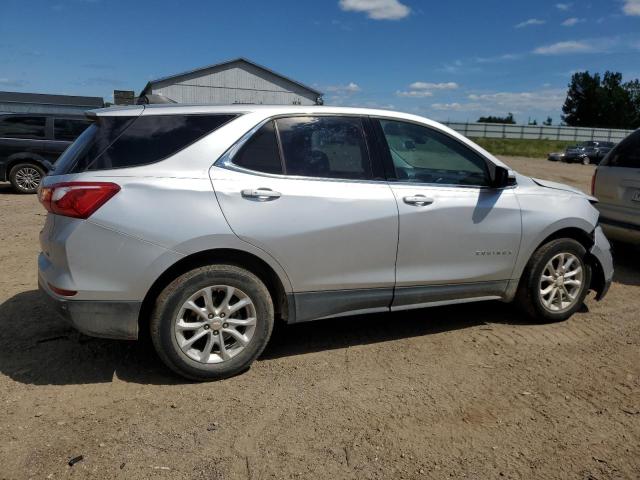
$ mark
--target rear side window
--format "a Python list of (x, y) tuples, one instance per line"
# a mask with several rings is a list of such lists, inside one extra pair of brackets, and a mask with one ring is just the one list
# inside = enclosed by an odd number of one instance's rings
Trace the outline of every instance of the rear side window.
[(601, 163), (604, 166), (635, 168), (640, 168), (640, 129), (627, 137), (615, 147)]
[(255, 171), (274, 174), (282, 174), (283, 172), (275, 130), (272, 120), (260, 128), (233, 158), (233, 164)]
[(15, 117), (6, 117), (0, 121), (0, 137), (31, 139), (41, 139), (45, 138), (45, 133), (46, 117), (18, 116)]
[(372, 171), (360, 118), (324, 116), (321, 117), (297, 117), (278, 119), (277, 126), (280, 137), (284, 157), (285, 171), (287, 175), (329, 178), (352, 179), (372, 179)]
[(68, 119), (56, 118), (54, 121), (54, 137), (56, 140), (67, 141), (74, 141), (91, 123), (90, 121), (78, 119)]
[(134, 167), (158, 162), (178, 152), (204, 136), (214, 131), (235, 117), (234, 115), (149, 115), (136, 117), (110, 116), (101, 116), (87, 129), (82, 134), (72, 146), (68, 148), (56, 163), (55, 174), (74, 173), (89, 171)]

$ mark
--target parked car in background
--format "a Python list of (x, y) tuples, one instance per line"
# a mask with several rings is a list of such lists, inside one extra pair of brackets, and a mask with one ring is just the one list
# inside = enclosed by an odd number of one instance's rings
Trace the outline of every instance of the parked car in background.
[(35, 193), (42, 179), (63, 151), (89, 126), (90, 122), (86, 117), (69, 115), (44, 115), (0, 114), (0, 181), (10, 181), (15, 191), (21, 193)]
[(400, 311), (428, 306), (490, 300), (515, 301), (535, 322), (564, 321), (581, 307), (588, 290), (595, 290), (600, 300), (606, 293), (614, 274), (609, 244), (598, 224), (595, 199), (572, 187), (518, 175), (487, 151), (445, 126), (418, 116), (382, 110), (313, 106), (152, 106), (93, 110), (95, 121), (67, 151), (41, 185), (39, 199), (49, 212), (40, 237), (39, 285), (56, 307), (76, 328), (90, 335), (134, 340), (142, 329), (147, 330), (162, 360), (178, 374), (195, 379), (223, 378), (243, 371), (266, 348), (276, 317), (292, 323), (374, 312)]
[(608, 154), (615, 145), (615, 143), (606, 141), (587, 141), (567, 148), (561, 160), (567, 163), (581, 163), (587, 165), (592, 163), (599, 164), (602, 159)]
[(599, 202), (596, 206), (600, 212), (600, 222), (607, 235), (614, 239), (636, 243), (640, 243), (640, 130), (636, 130), (622, 141), (610, 152), (600, 164), (594, 173), (592, 183), (592, 194), (598, 198)]
[(553, 152), (548, 154), (548, 160), (551, 161), (563, 161), (565, 153), (566, 152)]

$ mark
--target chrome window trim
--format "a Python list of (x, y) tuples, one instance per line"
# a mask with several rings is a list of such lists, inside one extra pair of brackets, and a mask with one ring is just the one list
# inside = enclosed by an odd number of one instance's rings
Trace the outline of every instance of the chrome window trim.
[[(517, 184), (504, 187), (499, 189), (488, 186), (481, 186), (416, 182), (404, 182), (393, 179), (345, 179), (326, 177), (319, 177), (299, 176), (283, 174), (272, 174), (244, 168), (233, 163), (233, 159), (245, 144), (265, 125), (274, 120), (274, 126), (277, 133), (277, 119), (283, 118), (319, 116), (330, 117), (351, 117), (362, 118), (366, 117), (376, 120), (383, 119), (401, 121), (432, 129), (437, 131), (460, 143), (460, 141), (446, 132), (418, 122), (390, 117), (353, 114), (323, 113), (314, 114), (308, 113), (298, 113), (294, 114), (278, 114), (262, 120), (248, 131), (211, 165), (218, 167), (251, 175), (277, 179), (329, 181), (334, 182), (386, 184), (390, 186), (399, 185), (404, 185), (422, 187), (439, 187), (460, 189), (485, 190), (493, 190), (498, 191), (516, 188)], [(284, 164), (284, 157), (278, 133), (276, 136), (283, 166), (283, 171), (286, 171)], [(489, 158), (463, 143), (462, 145), (469, 148), (487, 162), (494, 164)], [(371, 162), (372, 158), (367, 141), (367, 150)]]

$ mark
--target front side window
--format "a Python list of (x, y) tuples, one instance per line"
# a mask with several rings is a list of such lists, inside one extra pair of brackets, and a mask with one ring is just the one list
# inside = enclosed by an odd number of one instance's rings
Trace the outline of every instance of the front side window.
[(361, 118), (330, 116), (322, 117), (299, 117), (283, 118), (276, 121), (282, 147), (286, 175), (346, 179), (372, 179), (372, 170), (366, 145)]
[(603, 161), (600, 165), (614, 167), (640, 168), (640, 131), (636, 131), (627, 137), (615, 147)]
[(54, 121), (54, 139), (62, 141), (73, 141), (92, 123), (88, 120), (56, 118)]
[(273, 121), (270, 121), (259, 129), (244, 145), (238, 153), (234, 156), (233, 161), (234, 164), (247, 169), (259, 172), (275, 174), (282, 174), (283, 170)]
[(486, 162), (482, 157), (458, 141), (445, 134), (430, 128), (410, 123), (392, 120), (379, 120), (391, 155), (396, 177), (399, 181), (423, 183), (476, 186), (487, 186), (491, 183)]
[(14, 117), (6, 117), (0, 120), (0, 137), (30, 139), (41, 139), (45, 138), (46, 117), (18, 116)]

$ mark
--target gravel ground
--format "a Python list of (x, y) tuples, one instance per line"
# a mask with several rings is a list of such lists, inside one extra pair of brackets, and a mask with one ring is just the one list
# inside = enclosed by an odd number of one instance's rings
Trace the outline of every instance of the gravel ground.
[[(566, 323), (533, 326), (509, 305), (490, 303), (430, 309), (394, 314), (374, 315), (279, 327), (263, 357), (246, 373), (226, 381), (204, 384), (185, 382), (166, 371), (147, 344), (84, 338), (53, 317), (38, 297), (36, 290), (37, 235), (45, 216), (34, 196), (16, 196), (2, 183), (0, 197), (0, 478), (304, 478), (570, 478), (585, 479), (640, 478), (640, 263), (637, 252), (620, 246), (616, 252), (616, 278), (604, 302), (588, 299), (585, 308)], [(572, 184), (587, 190), (593, 167), (552, 163), (536, 159), (510, 158), (506, 162), (523, 173)], [(83, 459), (70, 468), (66, 462), (81, 454)]]

